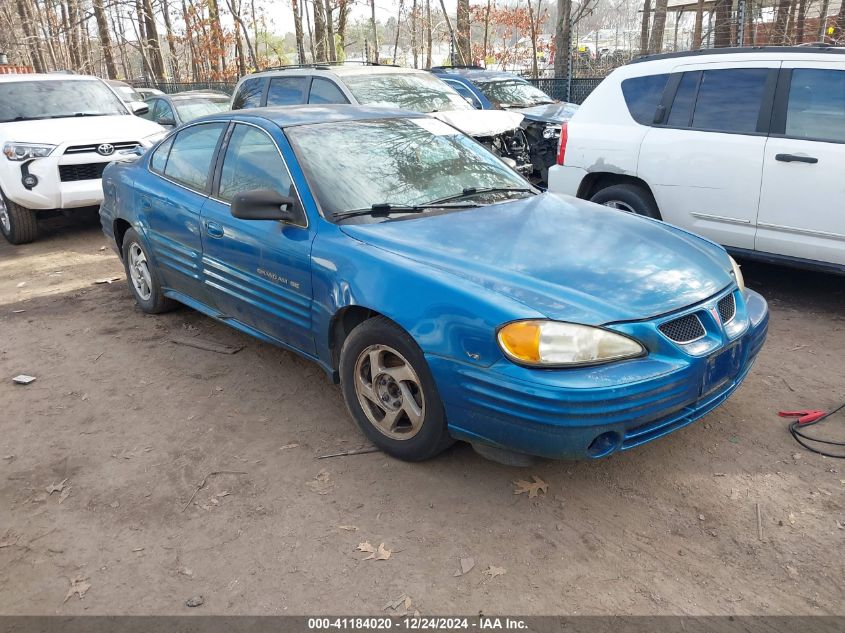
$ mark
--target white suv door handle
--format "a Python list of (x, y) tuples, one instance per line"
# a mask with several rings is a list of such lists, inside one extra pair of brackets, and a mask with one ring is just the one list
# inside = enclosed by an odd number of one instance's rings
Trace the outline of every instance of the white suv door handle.
[(814, 164), (818, 163), (818, 159), (814, 157), (807, 156), (803, 156), (792, 154), (778, 154), (774, 157), (777, 161), (786, 162), (800, 162), (810, 164)]

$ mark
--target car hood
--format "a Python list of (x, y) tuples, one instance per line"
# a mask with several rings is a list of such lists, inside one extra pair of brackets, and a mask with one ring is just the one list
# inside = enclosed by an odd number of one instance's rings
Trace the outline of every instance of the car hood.
[(111, 116), (75, 117), (12, 122), (0, 124), (0, 131), (5, 139), (10, 141), (51, 144), (56, 145), (64, 143), (86, 143), (140, 140), (156, 133), (164, 131), (162, 127), (151, 121), (133, 115), (109, 115)]
[(662, 223), (565, 196), (547, 193), (536, 196), (465, 211), (372, 224), (341, 225), (341, 230), (360, 241), (469, 280), (521, 303), (550, 318), (595, 325), (645, 319), (686, 307), (710, 297), (733, 282), (730, 264), (724, 249), (708, 241)]
[(489, 110), (454, 110), (430, 113), (429, 115), (449, 124), (470, 136), (477, 137), (485, 137), (492, 136), (513, 130), (518, 128), (524, 116), (516, 112)]
[(579, 106), (575, 104), (563, 102), (557, 102), (559, 103), (545, 104), (523, 108), (509, 108), (509, 112), (517, 112), (523, 114), (526, 119), (547, 123), (563, 123), (569, 120), (575, 113)]

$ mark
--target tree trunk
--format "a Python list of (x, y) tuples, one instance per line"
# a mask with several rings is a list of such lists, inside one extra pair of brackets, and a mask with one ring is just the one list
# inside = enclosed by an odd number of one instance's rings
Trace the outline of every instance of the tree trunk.
[[(240, 0), (227, 0), (227, 5), (236, 24), (236, 43), (240, 53), (241, 64), (243, 64), (243, 55), (241, 39), (241, 32), (242, 30), (243, 39), (246, 43), (250, 58), (250, 65), (254, 70), (258, 70), (258, 62), (256, 54), (249, 36), (249, 30), (241, 15), (242, 11), (242, 5)], [(242, 66), (241, 74), (246, 74), (246, 68)]]
[(640, 55), (646, 55), (648, 51), (651, 11), (651, 0), (644, 0), (641, 29), (640, 44)]
[(326, 28), (328, 61), (337, 61), (337, 55), (335, 39), (335, 35), (333, 17), (333, 8), (330, 0), (323, 0), (324, 2), (326, 14)]
[(648, 49), (649, 54), (656, 54), (662, 52), (664, 35), (665, 29), (668, 0), (656, 0), (656, 4), (654, 14)]
[(845, 0), (842, 0), (839, 11), (837, 15), (836, 22), (836, 26), (834, 32), (834, 38), (838, 41), (842, 40), (845, 35)]
[(787, 24), (787, 31), (786, 44), (794, 44), (796, 17), (797, 1), (792, 1), (790, 8), (789, 16)]
[(165, 77), (163, 59), (160, 43), (158, 37), (157, 27), (153, 12), (151, 0), (143, 0), (143, 5), (146, 33), (151, 66), (156, 80), (163, 81)]
[[(532, 76), (535, 80), (539, 77), (539, 73), (537, 61), (537, 23), (536, 25), (531, 0), (528, 0), (528, 6), (529, 20), (532, 55)], [(538, 22), (540, 13), (542, 0), (538, 0), (537, 17)]]
[(111, 38), (108, 22), (104, 11), (103, 0), (93, 0), (93, 7), (95, 18), (97, 24), (99, 37), (106, 69), (107, 78), (114, 79), (117, 77), (117, 70), (113, 53)]
[(486, 68), (486, 62), (488, 54), (489, 32), (490, 19), (491, 9), (491, 0), (487, 0), (484, 23), (483, 48), (484, 64), (483, 64)]
[(218, 77), (226, 70), (226, 56), (225, 45), (223, 37), (223, 31), (220, 19), (218, 0), (208, 0), (209, 19), (211, 31), (211, 43), (213, 51), (211, 51), (210, 60), (212, 60), (213, 68)]
[(311, 22), (310, 15), (308, 7), (307, 0), (300, 0), (303, 2), (303, 6), (305, 13), (307, 30), (308, 34), (309, 44), (312, 62), (316, 61), (316, 55), (314, 43), (314, 38), (311, 26)]
[(456, 35), (456, 41), (455, 46), (459, 64), (464, 65), (472, 64), (471, 44), (469, 4), (469, 0), (457, 0)]
[[(399, 41), (401, 22), (402, 13), (403, 7), (403, 0), (399, 0), (398, 12), (397, 13), (396, 29), (394, 43), (392, 63), (397, 64), (398, 45)], [(413, 37), (413, 31), (412, 33), (412, 39)]]
[(301, 5), (298, 0), (291, 0), (294, 20), (294, 26), (296, 46), (299, 64), (305, 64), (305, 53), (303, 33), (301, 9)]
[(715, 9), (714, 44), (715, 48), (728, 47), (731, 45), (731, 22), (732, 0), (716, 0)]
[(557, 15), (555, 29), (554, 78), (563, 78), (569, 75), (569, 64), (571, 53), (570, 30), (571, 8), (572, 10), (571, 0), (557, 0)]
[(702, 47), (702, 32), (704, 8), (704, 0), (698, 0), (696, 10), (693, 34), (692, 49), (697, 50)]
[(379, 45), (378, 38), (376, 17), (375, 12), (375, 0), (370, 0), (371, 14), (371, 23), (373, 34), (373, 56), (375, 63), (379, 63)]
[[(171, 59), (171, 69), (172, 79), (176, 82), (180, 81), (181, 75), (178, 55), (175, 44), (176, 39), (173, 32), (168, 0), (161, 0), (161, 8), (164, 21), (169, 54)], [(102, 0), (95, 0), (95, 2), (102, 2)]]
[(807, 10), (807, 0), (799, 0), (796, 22), (795, 44), (800, 44), (804, 42), (805, 32), (805, 26)]
[(338, 24), (337, 31), (339, 42), (341, 49), (345, 49), (346, 39), (346, 35), (348, 20), (349, 5), (347, 0), (338, 0)]
[(325, 17), (326, 16), (324, 4), (322, 0), (313, 0), (314, 28), (314, 33), (316, 57), (314, 61), (327, 61), (327, 47)]
[(411, 31), (411, 43), (413, 62), (413, 67), (418, 68), (419, 55), (417, 34), (418, 16), (417, 0), (413, 0), (412, 6), (410, 27)]
[[(456, 49), (456, 36), (452, 24), (445, 7), (444, 0), (440, 0), (441, 7), (448, 30), (449, 31), (450, 39), (453, 50)], [(454, 59), (450, 59), (450, 63), (454, 63)]]
[(30, 11), (26, 0), (17, 0), (16, 5), (17, 11), (26, 40), (26, 42), (35, 72), (42, 73), (47, 71), (45, 61), (42, 52), (39, 47), (39, 39), (34, 29), (34, 20)]
[(432, 66), (432, 38), (431, 7), (430, 0), (426, 0), (426, 16), (425, 20), (426, 36), (426, 57), (425, 68), (430, 69)]

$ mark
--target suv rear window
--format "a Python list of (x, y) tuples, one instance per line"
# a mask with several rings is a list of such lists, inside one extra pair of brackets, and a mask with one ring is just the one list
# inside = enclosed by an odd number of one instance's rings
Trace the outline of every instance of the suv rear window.
[(304, 102), (307, 78), (303, 76), (295, 77), (274, 77), (270, 81), (266, 102), (267, 106), (296, 105)]
[(635, 121), (643, 125), (653, 125), (657, 107), (661, 101), (663, 92), (669, 76), (667, 73), (626, 79), (621, 84), (623, 95), (630, 114)]

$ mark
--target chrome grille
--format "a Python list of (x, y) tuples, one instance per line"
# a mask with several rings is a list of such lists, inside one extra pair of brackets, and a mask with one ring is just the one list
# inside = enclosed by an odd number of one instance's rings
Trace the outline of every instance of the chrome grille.
[[(103, 143), (94, 143), (96, 144), (91, 144), (71, 146), (65, 150), (64, 154), (96, 153), (97, 147)], [(106, 143), (113, 145), (115, 152), (133, 149), (139, 146), (141, 143), (134, 141), (126, 141), (122, 142)]]
[(59, 165), (60, 180), (64, 182), (72, 181), (101, 179), (104, 169), (110, 162), (100, 162), (100, 163), (73, 165)]
[(690, 314), (668, 322), (664, 323), (659, 326), (659, 330), (666, 336), (673, 341), (683, 344), (692, 342), (705, 336), (706, 332), (699, 318), (694, 314)]
[(733, 294), (729, 294), (720, 300), (717, 305), (720, 317), (723, 324), (727, 324), (734, 318), (736, 311), (735, 299)]

